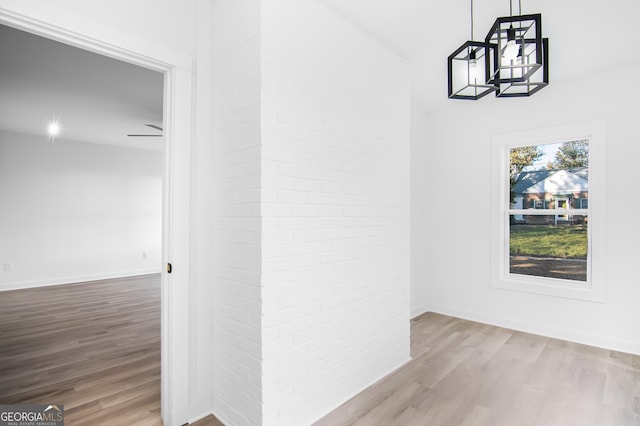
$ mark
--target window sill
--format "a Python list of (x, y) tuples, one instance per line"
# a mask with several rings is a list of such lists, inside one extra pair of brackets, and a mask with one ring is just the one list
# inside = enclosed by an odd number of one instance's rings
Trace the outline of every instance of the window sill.
[(574, 299), (595, 302), (604, 303), (606, 299), (604, 292), (594, 288), (589, 282), (581, 282), (552, 278), (536, 277), (507, 273), (493, 279), (491, 285), (495, 288), (517, 291), (548, 296)]

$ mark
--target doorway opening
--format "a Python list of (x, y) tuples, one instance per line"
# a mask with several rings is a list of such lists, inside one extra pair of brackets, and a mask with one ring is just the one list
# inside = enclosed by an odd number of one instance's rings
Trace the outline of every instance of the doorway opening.
[(10, 27), (0, 25), (0, 114), (0, 183), (6, 204), (0, 225), (3, 237), (0, 247), (5, 267), (0, 278), (0, 290), (11, 290), (2, 295), (2, 335), (7, 338), (0, 353), (1, 366), (0, 397), (3, 403), (37, 403), (42, 400), (66, 406), (67, 420), (71, 422), (86, 417), (101, 418), (101, 407), (110, 406), (132, 418), (160, 417), (160, 274), (162, 258), (163, 172), (163, 74)]
[[(175, 379), (189, 376), (189, 358), (188, 331), (190, 254), (190, 193), (191, 107), (191, 59), (187, 56), (135, 38), (130, 38), (119, 30), (105, 27), (92, 27), (85, 22), (69, 20), (67, 16), (52, 9), (44, 11), (17, 4), (7, 8), (0, 8), (0, 24), (49, 39), (54, 40), (104, 56), (161, 73), (164, 77), (163, 114), (162, 124), (164, 153), (162, 161), (162, 201), (161, 286), (161, 409), (164, 425), (183, 424), (186, 414), (189, 381)], [(170, 262), (174, 265), (173, 273), (169, 275), (163, 266)]]

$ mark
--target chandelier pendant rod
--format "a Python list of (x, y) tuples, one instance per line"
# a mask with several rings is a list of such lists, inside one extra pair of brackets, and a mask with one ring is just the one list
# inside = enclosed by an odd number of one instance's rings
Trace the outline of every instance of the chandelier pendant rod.
[(473, 7), (473, 0), (470, 0), (470, 11), (471, 15), (470, 19), (471, 23), (471, 38), (470, 40), (474, 41), (474, 26)]

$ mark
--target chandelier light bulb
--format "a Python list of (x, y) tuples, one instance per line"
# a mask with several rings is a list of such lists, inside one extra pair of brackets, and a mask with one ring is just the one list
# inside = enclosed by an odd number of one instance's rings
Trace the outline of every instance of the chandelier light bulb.
[(518, 54), (514, 61), (516, 65), (522, 65), (524, 63), (523, 60), (523, 56), (520, 54)]
[(507, 41), (506, 45), (503, 50), (502, 57), (507, 60), (512, 60), (516, 58), (518, 54), (519, 50), (516, 42), (515, 35), (515, 30), (512, 25), (507, 31)]
[(475, 84), (476, 81), (478, 76), (478, 68), (475, 49), (471, 51), (469, 57), (468, 74), (469, 78), (469, 82), (473, 82)]
[(475, 82), (477, 79), (477, 62), (474, 60), (469, 63), (469, 80), (473, 82)]

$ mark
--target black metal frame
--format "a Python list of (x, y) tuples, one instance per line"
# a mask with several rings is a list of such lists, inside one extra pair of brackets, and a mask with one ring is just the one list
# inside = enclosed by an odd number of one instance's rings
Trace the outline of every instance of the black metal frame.
[[(489, 43), (474, 41), (467, 41), (448, 57), (448, 97), (451, 99), (477, 100), (493, 92), (498, 90), (498, 85), (487, 83), (486, 64), (484, 68), (485, 70), (484, 76), (480, 79), (483, 84), (472, 84), (467, 80), (467, 84), (458, 90), (454, 90), (454, 73), (453, 61), (466, 61), (467, 63), (472, 59), (479, 59), (484, 57), (485, 64), (489, 63), (489, 59), (497, 47)], [(474, 91), (475, 95), (466, 95), (460, 93), (470, 88)], [(471, 55), (476, 55), (476, 58), (471, 58)], [(478, 72), (482, 71), (479, 66)], [(458, 56), (464, 52), (464, 55)], [(482, 53), (478, 54), (479, 50)]]
[[(501, 97), (505, 98), (512, 97), (529, 97), (548, 85), (549, 81), (549, 55), (548, 38), (542, 38), (542, 69), (537, 72), (542, 73), (541, 77), (541, 81), (531, 81), (532, 77), (536, 76), (536, 73), (529, 77), (526, 81), (500, 84), (500, 88), (498, 92), (496, 92), (496, 97)], [(518, 91), (518, 89), (524, 89), (524, 91)], [(509, 91), (510, 89), (514, 89), (514, 91)]]
[[(485, 71), (488, 83), (498, 85), (506, 83), (526, 82), (538, 69), (544, 65), (548, 66), (548, 61), (543, 61), (543, 47), (541, 21), (541, 14), (530, 14), (497, 18), (487, 35), (484, 43), (496, 45), (492, 60), (485, 62)], [(507, 39), (507, 32), (515, 30), (515, 42), (519, 47), (521, 54), (526, 52), (528, 48), (532, 47), (533, 51), (529, 56), (535, 53), (535, 61), (515, 65), (503, 66), (501, 62), (503, 49), (506, 45), (503, 41)], [(513, 77), (513, 70), (521, 70), (521, 75)], [(534, 26), (535, 37), (530, 37), (529, 30)], [(510, 74), (506, 77), (502, 74)]]

